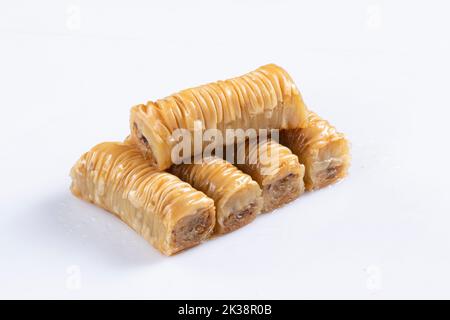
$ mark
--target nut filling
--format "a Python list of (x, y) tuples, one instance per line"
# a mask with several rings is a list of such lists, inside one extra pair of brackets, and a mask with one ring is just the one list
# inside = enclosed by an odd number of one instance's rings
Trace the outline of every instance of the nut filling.
[(299, 176), (299, 175), (291, 173), (275, 182), (271, 184), (267, 185), (263, 187), (263, 193), (264, 203), (263, 212), (267, 212), (277, 208), (297, 198), (303, 191), (303, 185)]
[(198, 212), (194, 215), (185, 217), (180, 220), (177, 224), (175, 228), (172, 232), (172, 238), (174, 242), (176, 247), (188, 247), (193, 246), (197, 244), (203, 240), (211, 228), (212, 222), (211, 216), (207, 210), (203, 210)]
[(153, 153), (149, 142), (138, 127), (136, 123), (133, 123), (133, 134), (135, 137), (135, 142), (143, 154), (146, 159), (150, 160), (153, 166), (156, 166), (156, 161), (153, 155)]
[(255, 219), (257, 212), (257, 205), (254, 201), (241, 210), (232, 213), (224, 220), (223, 224), (225, 228), (225, 232), (230, 232), (239, 228), (249, 223)]
[(148, 140), (147, 139), (138, 128), (137, 124), (135, 122), (133, 125), (133, 128), (137, 138), (138, 138), (139, 142), (143, 144), (144, 146), (148, 148), (149, 146)]
[(332, 180), (336, 177), (339, 170), (339, 167), (328, 167), (326, 171), (326, 180)]
[(318, 178), (316, 183), (318, 187), (322, 187), (330, 184), (341, 178), (342, 175), (343, 177), (343, 172), (344, 166), (340, 164), (336, 163), (332, 164), (330, 164), (327, 168), (321, 171), (317, 174), (317, 178)]

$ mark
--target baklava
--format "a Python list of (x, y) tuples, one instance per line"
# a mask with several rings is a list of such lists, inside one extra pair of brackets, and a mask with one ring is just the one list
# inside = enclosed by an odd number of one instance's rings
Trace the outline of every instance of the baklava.
[[(244, 143), (237, 145), (233, 159), (235, 165), (244, 172), (250, 175), (260, 186), (262, 190), (263, 202), (263, 207), (262, 212), (268, 212), (280, 207), (292, 201), (300, 196), (304, 191), (304, 184), (303, 180), (305, 169), (303, 165), (299, 163), (298, 157), (291, 152), (288, 148), (283, 146), (275, 141), (270, 139), (263, 139), (259, 138), (258, 140), (249, 140)], [(228, 151), (227, 156), (231, 155)]]
[(136, 147), (128, 144), (115, 142), (106, 142), (95, 146), (78, 160), (71, 170), (72, 183), (71, 190), (74, 195), (99, 206), (115, 214), (165, 255), (170, 255), (198, 244), (210, 236), (214, 228), (215, 222), (215, 209), (213, 200), (170, 173), (163, 172), (151, 166)]
[[(223, 81), (216, 82), (184, 90), (162, 99), (135, 106), (131, 110), (130, 120), (131, 138), (153, 165), (161, 169), (167, 169), (174, 163), (178, 163), (172, 154), (172, 150), (182, 136), (190, 138), (190, 154), (176, 155), (181, 158), (188, 158), (197, 153), (202, 152), (204, 142), (200, 142), (200, 146), (194, 150), (194, 133), (199, 130), (201, 135), (207, 129), (217, 129), (225, 138), (227, 129), (255, 130), (264, 129), (291, 129), (305, 126), (307, 111), (300, 94), (293, 80), (285, 70), (270, 63), (242, 76)], [(231, 144), (235, 142), (223, 139), (222, 144)]]
[(261, 190), (258, 184), (248, 175), (242, 172), (231, 164), (220, 158), (213, 156), (202, 159), (200, 163), (184, 164), (175, 165), (170, 168), (170, 172), (192, 185), (195, 188), (203, 192), (209, 197), (214, 199), (216, 208), (216, 224), (215, 233), (220, 234), (227, 233), (237, 229), (249, 223), (255, 219), (256, 215), (261, 212), (262, 205)]
[(280, 142), (297, 155), (301, 163), (305, 165), (305, 186), (307, 190), (313, 190), (325, 187), (337, 181), (346, 176), (350, 162), (350, 156), (349, 143), (344, 134), (340, 133), (327, 121), (321, 118), (313, 112), (309, 111), (308, 116), (308, 120), (306, 128), (300, 128), (280, 131)]

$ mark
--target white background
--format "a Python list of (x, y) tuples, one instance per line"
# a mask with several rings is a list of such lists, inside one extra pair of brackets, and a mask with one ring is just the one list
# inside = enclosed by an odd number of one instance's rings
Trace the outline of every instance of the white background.
[[(0, 298), (363, 298), (450, 298), (449, 138), (450, 78), (450, 25), (448, 1), (221, 1), (161, 1), (152, 5), (147, 1), (2, 1), (0, 7), (0, 131), (1, 146), (0, 211)], [(261, 217), (243, 229), (170, 258), (162, 256), (122, 222), (102, 210), (78, 200), (70, 194), (68, 171), (80, 155), (98, 142), (121, 140), (127, 135), (130, 106), (191, 86), (238, 75), (270, 62), (284, 66), (295, 79), (309, 107), (344, 131), (352, 142), (352, 165), (349, 177), (335, 186), (305, 195), (287, 207)]]

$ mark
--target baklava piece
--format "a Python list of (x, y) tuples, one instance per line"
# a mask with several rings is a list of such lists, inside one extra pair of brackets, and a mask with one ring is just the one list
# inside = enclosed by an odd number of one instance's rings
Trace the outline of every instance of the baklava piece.
[(215, 222), (215, 213), (214, 202), (203, 193), (196, 190), (187, 183), (183, 182), (175, 176), (152, 167), (136, 147), (128, 144), (115, 142), (106, 142), (96, 146), (82, 156), (73, 167), (71, 171), (72, 182), (71, 189), (72, 193), (78, 197), (95, 204), (111, 212), (116, 215), (165, 255), (170, 255), (198, 244), (210, 236), (214, 228)]
[[(172, 149), (178, 142), (174, 134), (180, 128), (194, 140), (194, 133), (197, 129), (202, 133), (208, 129), (218, 129), (225, 138), (225, 129), (291, 129), (305, 126), (306, 122), (307, 111), (300, 94), (293, 80), (285, 70), (275, 65), (269, 64), (242, 76), (197, 87), (184, 90), (162, 99), (135, 106), (131, 110), (130, 121), (131, 139), (141, 150), (145, 156), (151, 160), (152, 164), (161, 169), (167, 169), (174, 163), (179, 163), (171, 157)], [(235, 143), (224, 141), (223, 143)]]
[(258, 184), (248, 175), (242, 172), (225, 160), (213, 156), (202, 159), (201, 163), (197, 164), (183, 164), (175, 165), (170, 168), (170, 172), (192, 185), (195, 188), (203, 192), (209, 197), (214, 199), (216, 208), (216, 227), (215, 232), (219, 234), (228, 233), (246, 225), (255, 219), (256, 215), (261, 212), (262, 205), (261, 190)]
[(341, 133), (337, 132), (335, 128), (326, 121), (313, 112), (309, 112), (308, 117), (308, 123), (306, 128), (283, 130), (280, 133), (280, 142), (297, 155), (301, 163), (305, 165), (305, 186), (307, 190), (313, 190), (325, 187), (341, 179), (346, 176), (350, 163), (350, 152), (349, 143), (345, 136)]
[(268, 212), (280, 207), (298, 198), (304, 191), (304, 183), (303, 181), (305, 170), (304, 166), (299, 163), (297, 156), (293, 154), (289, 149), (270, 139), (255, 141), (250, 140), (237, 146), (234, 157), (234, 164), (244, 172), (248, 174), (259, 184), (262, 189), (263, 201), (263, 207), (262, 212)]

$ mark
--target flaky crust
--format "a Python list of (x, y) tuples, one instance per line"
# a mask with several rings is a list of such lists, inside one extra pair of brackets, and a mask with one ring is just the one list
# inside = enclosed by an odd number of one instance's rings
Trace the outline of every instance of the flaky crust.
[(312, 190), (321, 188), (333, 183), (346, 176), (350, 162), (350, 156), (349, 143), (344, 134), (340, 133), (327, 121), (321, 118), (313, 112), (309, 111), (308, 116), (308, 120), (306, 128), (300, 128), (280, 131), (280, 142), (289, 148), (292, 152), (298, 156), (301, 163), (305, 165), (306, 169), (305, 176), (305, 185), (307, 190)]
[(132, 107), (130, 119), (131, 139), (152, 162), (156, 166), (162, 169), (168, 169), (172, 163), (171, 152), (175, 142), (172, 135), (176, 129), (187, 129), (192, 135), (194, 130), (194, 123), (198, 123), (201, 129), (219, 129), (225, 137), (225, 129), (284, 129), (304, 127), (306, 118), (306, 109), (301, 96), (294, 82), (285, 70), (273, 64), (269, 64), (242, 76), (181, 91), (163, 99)]
[(212, 231), (215, 223), (215, 212), (213, 200), (171, 174), (159, 170), (149, 165), (136, 147), (128, 144), (115, 142), (108, 142), (99, 144), (83, 155), (72, 168), (71, 173), (72, 181), (71, 190), (73, 194), (85, 200), (93, 203), (115, 214), (164, 254), (169, 255), (197, 244), (208, 237)]
[[(213, 156), (213, 157), (204, 158), (200, 164), (185, 164), (175, 165), (171, 167), (170, 172), (189, 183), (197, 189), (203, 192), (215, 201), (216, 209), (216, 233), (224, 233), (232, 231), (252, 221), (261, 210), (262, 205), (261, 190), (258, 184), (248, 175), (242, 172), (225, 160)], [(241, 221), (231, 221), (229, 216), (234, 215), (242, 215)]]
[[(304, 185), (303, 180), (305, 169), (303, 165), (299, 163), (298, 157), (292, 153), (289, 149), (273, 140), (260, 138), (258, 141), (247, 141), (237, 146), (234, 161), (235, 165), (244, 172), (250, 175), (261, 186), (264, 200), (263, 212), (268, 212), (285, 204), (295, 199), (304, 192)], [(240, 154), (245, 155), (243, 158)]]

